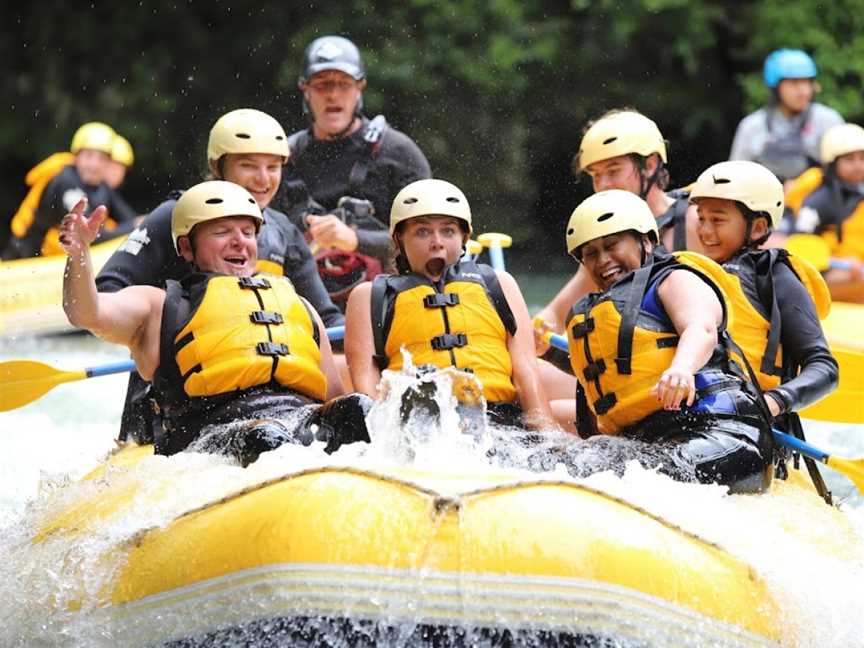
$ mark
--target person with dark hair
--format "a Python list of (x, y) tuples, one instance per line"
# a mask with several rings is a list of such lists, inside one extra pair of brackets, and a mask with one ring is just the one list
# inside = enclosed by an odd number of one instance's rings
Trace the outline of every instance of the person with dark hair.
[(631, 192), (610, 189), (590, 196), (574, 210), (566, 229), (567, 249), (600, 289), (578, 300), (572, 307), (566, 323), (571, 365), (579, 384), (576, 401), (577, 432), (589, 442), (571, 448), (567, 466), (578, 475), (586, 467), (579, 454), (602, 451), (607, 442), (595, 435), (623, 436), (633, 441), (633, 459), (680, 480), (724, 484), (734, 492), (762, 492), (770, 486), (773, 474), (773, 444), (767, 411), (731, 362), (726, 325), (731, 316), (722, 286), (729, 281), (725, 270), (703, 255), (689, 252), (667, 253), (658, 248), (657, 220), (646, 202)]
[(844, 121), (837, 111), (813, 100), (819, 88), (816, 82), (817, 68), (812, 56), (799, 49), (779, 49), (769, 54), (764, 63), (763, 80), (772, 93), (770, 103), (742, 119), (738, 126), (732, 143), (729, 159), (760, 162), (782, 181), (793, 180), (809, 167), (818, 165), (820, 139), (827, 129)]
[(363, 114), (363, 93), (367, 84), (366, 71), (358, 47), (347, 38), (329, 35), (316, 39), (306, 49), (298, 85), (303, 97), (303, 109), (311, 121), (310, 127), (292, 134), (289, 141), (292, 153), (283, 180), (282, 204), (297, 226), (305, 230), (317, 257), (319, 270), (333, 300), (343, 308), (352, 288), (389, 267), (390, 260), (390, 238), (387, 231), (387, 221), (391, 204), (398, 191), (415, 180), (432, 177), (429, 164), (418, 146), (406, 135), (390, 126), (382, 114), (370, 119)]
[[(764, 393), (765, 402), (777, 425), (803, 439), (803, 431), (796, 412), (830, 393), (838, 384), (839, 368), (828, 347), (819, 319), (827, 315), (831, 301), (825, 281), (813, 266), (781, 249), (759, 249), (780, 221), (784, 208), (782, 183), (771, 171), (755, 162), (731, 161), (715, 164), (704, 171), (691, 188), (690, 200), (698, 206), (699, 234), (707, 256), (721, 265), (735, 279), (726, 292), (734, 315), (730, 333), (743, 352), (742, 363), (746, 363), (755, 381)], [(819, 493), (826, 497), (827, 490), (811, 460), (807, 463)]]
[(361, 284), (350, 295), (347, 312), (345, 350), (355, 389), (376, 398), (382, 370), (399, 371), (407, 363), (403, 351), (408, 353), (414, 366), (450, 367), (473, 374), (480, 383), (490, 419), (500, 423), (541, 427), (553, 424), (534, 358), (530, 317), (518, 286), (509, 273), (461, 259), (471, 231), (471, 210), (462, 190), (446, 181), (429, 179), (408, 184), (394, 199), (389, 230), (398, 252), (396, 274), (379, 275), (373, 282)]

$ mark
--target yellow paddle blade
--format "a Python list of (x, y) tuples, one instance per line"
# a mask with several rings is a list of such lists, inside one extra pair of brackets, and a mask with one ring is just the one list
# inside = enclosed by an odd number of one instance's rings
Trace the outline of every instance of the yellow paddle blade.
[(41, 362), (22, 360), (0, 363), (0, 411), (8, 411), (25, 405), (39, 398), (58, 384), (87, 378), (86, 371), (61, 371)]
[(482, 252), (484, 248), (482, 244), (475, 240), (469, 239), (466, 245), (466, 249), (468, 253), (472, 255), (476, 255)]
[(827, 466), (841, 473), (847, 477), (854, 483), (861, 493), (864, 493), (864, 459), (852, 459), (829, 456), (826, 462)]
[(838, 362), (840, 369), (840, 378), (838, 388), (828, 396), (798, 413), (803, 417), (815, 420), (859, 424), (864, 423), (864, 352), (840, 348), (831, 348), (832, 353)]
[(812, 234), (792, 234), (785, 242), (784, 246), (790, 253), (807, 261), (817, 268), (821, 272), (829, 269), (831, 256), (829, 247), (826, 241), (822, 237)]
[(478, 242), (485, 247), (491, 247), (496, 244), (502, 248), (509, 248), (512, 244), (512, 238), (508, 235), (500, 233), (483, 233), (476, 238)]

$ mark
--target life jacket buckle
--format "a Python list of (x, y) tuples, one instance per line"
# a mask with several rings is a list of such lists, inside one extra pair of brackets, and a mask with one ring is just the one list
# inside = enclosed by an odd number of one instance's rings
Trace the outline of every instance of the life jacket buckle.
[(263, 342), (259, 342), (256, 346), (256, 351), (259, 355), (270, 356), (284, 356), (289, 354), (289, 350), (287, 345), (283, 343)]
[(251, 276), (249, 277), (240, 277), (238, 280), (238, 285), (244, 289), (268, 289), (272, 286), (266, 277)]
[(606, 371), (606, 365), (604, 359), (600, 359), (595, 362), (588, 364), (583, 373), (586, 380), (591, 381), (595, 380), (595, 379)]
[(460, 302), (459, 295), (455, 293), (436, 293), (425, 296), (423, 300), (424, 307), (429, 308), (457, 306)]
[(611, 409), (618, 402), (615, 393), (609, 393), (594, 402), (595, 411), (597, 415), (603, 415)]
[(594, 331), (595, 327), (595, 322), (593, 317), (588, 317), (584, 321), (577, 324), (572, 327), (572, 333), (575, 340), (583, 337), (589, 333)]
[(253, 311), (250, 315), (250, 321), (256, 324), (273, 325), (282, 324), (284, 320), (281, 313), (273, 311)]
[(457, 334), (444, 334), (431, 338), (431, 345), (434, 350), (449, 350), (453, 348), (457, 348), (466, 346), (468, 342), (467, 335), (463, 333)]

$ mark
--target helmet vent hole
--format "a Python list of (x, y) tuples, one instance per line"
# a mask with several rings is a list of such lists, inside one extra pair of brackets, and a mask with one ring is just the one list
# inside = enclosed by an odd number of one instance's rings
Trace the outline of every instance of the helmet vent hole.
[(248, 199), (247, 199), (250, 204), (256, 204), (254, 200), (255, 199), (250, 198)]
[(461, 200), (457, 197), (450, 196), (452, 197), (446, 197), (446, 201), (452, 203), (459, 203), (460, 201)]
[(276, 138), (277, 141), (281, 141), (285, 139), (282, 135), (277, 135)]
[(731, 183), (731, 180), (727, 178), (721, 178), (713, 177), (713, 180), (716, 185), (724, 184), (728, 184)]
[(776, 207), (780, 207), (782, 204), (781, 200), (776, 203)]
[(568, 236), (573, 234), (574, 232), (574, 228), (570, 228), (567, 230), (567, 234)]
[(597, 218), (597, 222), (602, 222), (607, 220), (613, 217), (614, 216), (614, 212), (608, 212), (604, 214), (603, 214)]
[(618, 139), (617, 136), (613, 136), (603, 141), (603, 145), (607, 145), (612, 143), (616, 141)]
[(418, 199), (415, 197), (408, 197), (410, 198), (406, 198), (403, 202), (403, 204), (414, 204), (418, 202)]
[(210, 198), (205, 201), (206, 204), (220, 204), (224, 202), (222, 198), (213, 197), (215, 198)]
[(251, 139), (250, 135), (246, 133), (237, 133), (236, 132), (235, 137), (242, 139)]

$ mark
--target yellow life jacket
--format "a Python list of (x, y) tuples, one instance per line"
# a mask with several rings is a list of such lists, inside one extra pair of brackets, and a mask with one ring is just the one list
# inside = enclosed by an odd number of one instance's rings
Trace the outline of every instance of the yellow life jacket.
[[(758, 295), (757, 276), (772, 277), (774, 262), (786, 262), (801, 281), (812, 298), (819, 318), (824, 320), (830, 309), (831, 300), (827, 285), (818, 270), (806, 261), (788, 254), (785, 250), (773, 249), (759, 253), (742, 255), (723, 265), (733, 279), (732, 289), (727, 289), (727, 296), (735, 316), (733, 325), (729, 327), (730, 334), (743, 353), (763, 391), (775, 388), (788, 377), (783, 375), (783, 356), (780, 342), (781, 330), (780, 316), (775, 296), (771, 304), (765, 304), (764, 308), (768, 311), (767, 318), (752, 300)], [(734, 352), (733, 357), (744, 367), (739, 355)]]
[(75, 155), (69, 152), (58, 152), (43, 160), (29, 171), (24, 179), (30, 189), (12, 219), (11, 224), (11, 230), (13, 235), (19, 238), (24, 236), (32, 224), (35, 217), (35, 212), (38, 206), (45, 188), (50, 182), (55, 177), (67, 166), (74, 164)]
[(401, 370), (403, 366), (402, 348), (411, 354), (414, 365), (430, 364), (440, 368), (451, 366), (473, 372), (483, 386), (483, 394), (488, 402), (516, 402), (516, 391), (512, 381), (512, 364), (507, 344), (508, 336), (516, 332), (515, 320), (493, 270), (487, 267), (469, 262), (462, 262), (449, 267), (437, 286), (424, 276), (414, 273), (403, 275), (379, 275), (372, 284), (371, 310), (377, 362), (380, 369)]
[(698, 253), (680, 252), (673, 255), (655, 253), (654, 262), (635, 271), (604, 293), (594, 293), (580, 300), (572, 309), (566, 325), (572, 369), (586, 396), (588, 405), (598, 419), (599, 426), (605, 433), (615, 434), (663, 408), (651, 391), (664, 371), (670, 366), (675, 355), (679, 336), (667, 318), (660, 318), (642, 308), (644, 295), (652, 286), (656, 288), (668, 274), (675, 270), (686, 269), (694, 272), (713, 288), (724, 308), (724, 321), (719, 328), (722, 333), (729, 319), (725, 291), (730, 278), (719, 265)]
[[(850, 214), (836, 224), (822, 222), (819, 234), (826, 242), (833, 257), (850, 257), (864, 260), (864, 201), (861, 201)], [(821, 168), (812, 168), (797, 178), (785, 195), (786, 206), (796, 214), (800, 211), (806, 199), (818, 189), (822, 187), (825, 181), (824, 173)], [(825, 217), (820, 208), (820, 216)], [(837, 231), (838, 226), (841, 231)]]
[(163, 315), (159, 373), (177, 391), (187, 398), (211, 397), (273, 383), (322, 401), (327, 391), (326, 378), (320, 367), (320, 351), (316, 339), (319, 333), (313, 319), (288, 279), (272, 277), (238, 277), (218, 275), (197, 275), (194, 281), (183, 282), (187, 295), (177, 282), (169, 282)]

